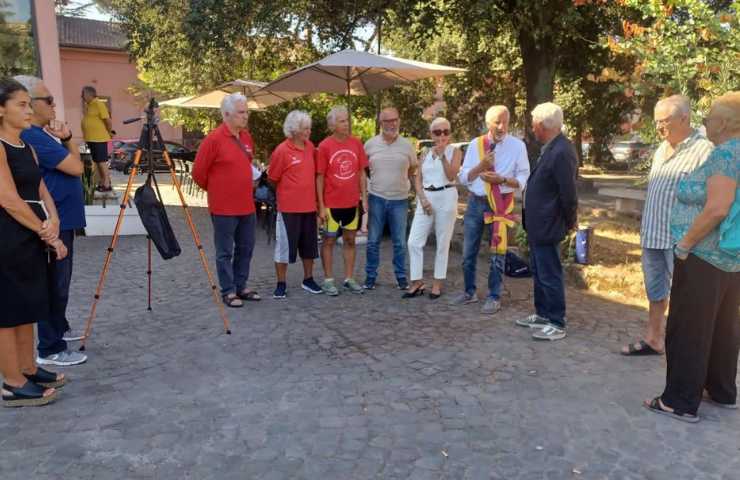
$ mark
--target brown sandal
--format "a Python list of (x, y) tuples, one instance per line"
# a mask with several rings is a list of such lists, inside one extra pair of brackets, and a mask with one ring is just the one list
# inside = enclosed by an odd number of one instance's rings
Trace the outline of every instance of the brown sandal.
[(243, 303), (241, 299), (237, 295), (232, 293), (232, 294), (223, 295), (223, 301), (225, 305), (231, 308), (239, 308), (243, 307)]

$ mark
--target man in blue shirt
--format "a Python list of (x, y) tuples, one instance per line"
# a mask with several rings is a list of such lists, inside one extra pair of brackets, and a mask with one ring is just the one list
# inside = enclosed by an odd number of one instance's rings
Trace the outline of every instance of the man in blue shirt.
[(81, 178), (84, 168), (77, 144), (72, 139), (72, 134), (68, 126), (56, 119), (54, 98), (40, 79), (28, 76), (16, 76), (16, 80), (23, 84), (29, 91), (33, 113), (30, 128), (21, 133), (21, 139), (35, 150), (45, 183), (53, 198), (60, 218), (60, 237), (70, 253), (64, 260), (50, 263), (50, 313), (48, 318), (38, 319), (38, 334), (39, 340), (37, 364), (44, 365), (69, 366), (84, 363), (87, 359), (86, 355), (68, 349), (66, 341), (64, 335), (70, 329), (66, 314), (72, 270), (73, 246), (75, 229), (85, 227), (84, 198)]

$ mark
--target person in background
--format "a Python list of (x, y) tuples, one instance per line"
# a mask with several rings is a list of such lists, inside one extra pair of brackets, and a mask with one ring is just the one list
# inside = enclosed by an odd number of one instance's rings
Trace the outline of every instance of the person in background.
[(82, 97), (84, 105), (81, 125), (84, 139), (87, 144), (98, 175), (99, 183), (96, 189), (101, 192), (108, 192), (112, 191), (110, 172), (108, 166), (108, 143), (115, 133), (112, 128), (111, 118), (105, 100), (97, 97), (96, 89), (91, 86), (84, 86), (82, 90)]
[(690, 125), (691, 110), (689, 101), (685, 96), (675, 95), (659, 101), (655, 106), (654, 115), (657, 132), (663, 139), (655, 153), (648, 179), (647, 194), (642, 216), (640, 236), (642, 251), (641, 259), (646, 293), (649, 303), (648, 322), (643, 338), (622, 348), (621, 353), (627, 356), (661, 355), (664, 351), (665, 335), (665, 313), (668, 307), (674, 261), (669, 227), (671, 213), (675, 200), (676, 185), (682, 176), (692, 172), (705, 162), (713, 147), (707, 139)]
[(412, 298), (423, 294), (425, 289), (423, 281), (423, 250), (430, 232), (434, 229), (436, 248), (432, 289), (430, 293), (430, 299), (438, 299), (441, 294), (442, 283), (446, 279), (450, 244), (457, 216), (457, 207), (458, 195), (455, 180), (460, 169), (462, 155), (461, 151), (450, 144), (451, 128), (448, 120), (438, 116), (431, 122), (429, 130), (434, 140), (434, 146), (421, 152), (419, 162), (420, 166), (414, 178), (417, 195), (417, 203), (408, 240), (411, 285), (402, 298)]
[(533, 133), (536, 139), (542, 146), (541, 153), (528, 180), (524, 194), (524, 225), (529, 243), (530, 265), (533, 276), (535, 313), (525, 318), (516, 320), (516, 325), (533, 329), (532, 339), (555, 341), (566, 337), (566, 311), (565, 288), (560, 253), (560, 244), (567, 234), (576, 228), (578, 201), (576, 186), (578, 162), (574, 147), (562, 132), (563, 122), (563, 111), (558, 105), (548, 102), (536, 106), (531, 113)]
[(66, 375), (50, 372), (36, 365), (34, 351), (34, 323), (49, 315), (48, 265), (52, 255), (46, 248), (52, 249), (54, 260), (63, 260), (67, 253), (64, 243), (58, 238), (59, 218), (52, 198), (45, 185), (32, 148), (21, 140), (20, 133), (31, 126), (31, 98), (24, 86), (13, 79), (0, 79), (0, 233), (0, 347), (0, 373), (3, 379), (0, 395), (4, 406), (13, 407), (45, 405), (55, 400), (58, 394), (57, 389), (67, 382)]
[(311, 117), (303, 111), (293, 110), (286, 117), (283, 128), (286, 139), (273, 151), (268, 168), (268, 178), (276, 187), (277, 201), (276, 238), (274, 255), (277, 283), (273, 298), (282, 299), (287, 296), (287, 285), (286, 280), (288, 263), (295, 263), (299, 253), (302, 260), (304, 277), (301, 288), (313, 294), (323, 294), (322, 288), (313, 280), (313, 264), (318, 255), (318, 240), (316, 187), (315, 172), (315, 147), (309, 139), (311, 131)]
[(68, 251), (66, 258), (49, 264), (49, 285), (50, 311), (48, 316), (38, 320), (38, 364), (43, 365), (68, 366), (83, 364), (88, 357), (80, 352), (68, 349), (67, 341), (77, 340), (82, 337), (64, 337), (71, 330), (66, 314), (73, 268), (73, 258), (75, 230), (85, 227), (84, 195), (81, 179), (84, 169), (77, 144), (72, 138), (71, 130), (65, 123), (56, 120), (55, 100), (41, 79), (30, 76), (16, 76), (17, 80), (27, 88), (31, 97), (32, 118), (30, 127), (21, 133), (21, 139), (35, 150), (45, 184), (54, 200), (60, 219), (59, 237)]
[(644, 402), (649, 411), (691, 423), (699, 421), (697, 411), (702, 401), (727, 409), (737, 409), (737, 370), (740, 345), (740, 249), (723, 245), (722, 233), (738, 236), (740, 229), (740, 199), (737, 194), (740, 183), (740, 90), (720, 96), (714, 101), (705, 120), (707, 136), (716, 147), (702, 165), (680, 179), (676, 187), (676, 201), (671, 212), (670, 230), (674, 248), (674, 265), (666, 332), (666, 384), (662, 395)]
[(325, 277), (321, 290), (328, 295), (333, 296), (339, 293), (333, 278), (333, 251), (337, 236), (341, 234), (343, 241), (344, 275), (343, 288), (351, 293), (362, 294), (364, 289), (353, 279), (356, 251), (355, 240), (362, 212), (367, 210), (367, 183), (365, 170), (368, 166), (368, 160), (361, 141), (351, 135), (348, 109), (342, 106), (331, 108), (327, 116), (327, 125), (333, 133), (320, 143), (317, 150), (316, 179), (319, 218), (325, 226), (321, 254)]
[(463, 268), (465, 290), (450, 301), (453, 306), (478, 302), (476, 282), (476, 270), (479, 249), (484, 230), (489, 227), (491, 241), (489, 247), (490, 253), (487, 296), (480, 313), (493, 314), (501, 309), (501, 293), (507, 246), (508, 227), (513, 226), (514, 192), (523, 188), (526, 184), (530, 171), (525, 143), (509, 134), (510, 112), (504, 105), (495, 105), (488, 109), (484, 118), (489, 132), (470, 141), (459, 176), (461, 182), (470, 192), (464, 219)]
[(260, 301), (259, 293), (247, 288), (256, 232), (256, 209), (253, 195), (254, 167), (253, 160), (254, 144), (247, 127), (249, 114), (246, 97), (240, 93), (233, 93), (224, 97), (221, 103), (222, 124), (213, 131), (203, 140), (197, 153), (192, 172), (192, 179), (208, 194), (208, 205), (214, 229), (217, 270), (223, 301), (228, 307), (237, 308), (244, 306), (242, 301)]
[(380, 113), (381, 133), (369, 139), (364, 146), (368, 158), (370, 174), (368, 206), (368, 236), (366, 254), (366, 278), (362, 288), (370, 290), (375, 288), (380, 257), (380, 243), (386, 224), (389, 225), (393, 247), (393, 265), (398, 288), (405, 291), (408, 287), (408, 282), (406, 270), (406, 232), (408, 217), (408, 197), (411, 184), (410, 179), (414, 173), (417, 161), (413, 145), (399, 134), (400, 126), (400, 118), (398, 110), (392, 107), (386, 107)]

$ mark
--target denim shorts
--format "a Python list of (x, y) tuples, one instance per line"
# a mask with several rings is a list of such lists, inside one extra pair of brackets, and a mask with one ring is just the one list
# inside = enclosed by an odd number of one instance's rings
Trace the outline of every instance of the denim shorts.
[(673, 249), (660, 249), (642, 248), (642, 266), (647, 297), (650, 302), (658, 302), (664, 300), (669, 296), (673, 271)]

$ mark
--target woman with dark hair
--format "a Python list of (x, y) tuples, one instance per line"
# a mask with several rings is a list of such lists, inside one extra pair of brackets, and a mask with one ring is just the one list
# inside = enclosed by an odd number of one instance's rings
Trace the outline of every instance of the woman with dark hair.
[(29, 93), (20, 83), (10, 79), (0, 79), (0, 233), (0, 347), (0, 372), (3, 376), (2, 397), (4, 406), (12, 407), (44, 405), (54, 401), (57, 395), (55, 388), (60, 387), (66, 382), (66, 377), (37, 367), (35, 362), (33, 325), (38, 319), (49, 315), (47, 264), (51, 256), (62, 260), (68, 252), (59, 237), (59, 218), (52, 198), (44, 184), (32, 149), (21, 140), (20, 133), (30, 126), (32, 112)]
[(110, 173), (108, 166), (108, 143), (115, 133), (112, 128), (112, 121), (105, 100), (97, 97), (96, 89), (91, 86), (84, 86), (81, 94), (84, 105), (84, 113), (81, 124), (84, 139), (88, 146), (93, 161), (97, 169), (99, 184), (96, 189), (101, 192), (112, 192)]

